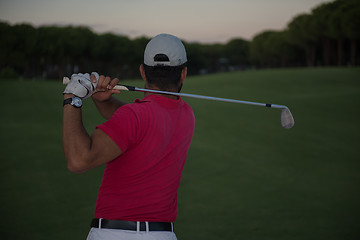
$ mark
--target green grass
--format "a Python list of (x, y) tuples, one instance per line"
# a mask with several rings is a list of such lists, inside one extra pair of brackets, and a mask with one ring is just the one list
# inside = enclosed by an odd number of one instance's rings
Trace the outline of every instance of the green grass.
[[(360, 238), (359, 218), (360, 214), (360, 126), (360, 68), (315, 68), (309, 69), (268, 70), (230, 73), (188, 78), (184, 86), (184, 92), (259, 102), (267, 102), (286, 105), (290, 108), (295, 119), (295, 127), (289, 130), (282, 129), (280, 123), (280, 110), (245, 105), (193, 99), (186, 99), (194, 109), (196, 118), (196, 128), (179, 191), (179, 211), (176, 229), (179, 240), (205, 239), (209, 240), (226, 239), (327, 239), (352, 240)], [(67, 171), (61, 145), (62, 91), (63, 87), (59, 82), (45, 81), (9, 81), (1, 81), (3, 90), (0, 94), (1, 108), (0, 162), (1, 186), (0, 208), (1, 216), (0, 231), (3, 239), (85, 239), (89, 229), (89, 222), (93, 215), (97, 193), (101, 180), (103, 167), (78, 176)], [(103, 120), (97, 113), (91, 101), (86, 101), (84, 108), (84, 122), (90, 133)], [(119, 97), (128, 101), (141, 97), (142, 93), (123, 93)], [(142, 88), (143, 82), (125, 82)]]

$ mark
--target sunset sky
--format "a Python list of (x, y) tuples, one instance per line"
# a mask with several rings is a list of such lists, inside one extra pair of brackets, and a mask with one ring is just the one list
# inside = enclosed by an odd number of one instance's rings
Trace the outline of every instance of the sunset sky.
[(46, 25), (61, 25), (88, 26), (98, 33), (111, 32), (131, 37), (146, 36), (151, 37), (164, 32), (173, 34), (187, 41), (196, 41), (206, 43), (225, 42), (232, 38), (238, 37), (250, 40), (257, 34), (265, 30), (283, 30), (291, 19), (295, 16), (302, 13), (309, 13), (311, 9), (324, 2), (331, 2), (327, 0), (217, 0), (151, 0), (60, 0), (0, 0), (0, 20), (8, 22), (12, 24), (26, 22), (35, 26)]

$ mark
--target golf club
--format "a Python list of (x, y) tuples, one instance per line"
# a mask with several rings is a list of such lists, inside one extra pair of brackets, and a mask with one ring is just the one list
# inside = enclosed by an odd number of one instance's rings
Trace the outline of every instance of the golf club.
[[(218, 101), (237, 103), (251, 105), (261, 106), (265, 107), (281, 109), (281, 119), (280, 117), (282, 127), (288, 129), (293, 127), (294, 125), (294, 119), (288, 107), (284, 105), (280, 105), (264, 103), (253, 102), (240, 100), (229, 99), (225, 98), (213, 97), (201, 95), (183, 93), (171, 92), (157, 90), (137, 88), (138, 87), (123, 85), (118, 85), (114, 87), (114, 89), (128, 91), (134, 91), (154, 93), (163, 94), (173, 95), (175, 96), (195, 98), (202, 99)], [(63, 84), (68, 84), (71, 80), (67, 77), (63, 77)]]

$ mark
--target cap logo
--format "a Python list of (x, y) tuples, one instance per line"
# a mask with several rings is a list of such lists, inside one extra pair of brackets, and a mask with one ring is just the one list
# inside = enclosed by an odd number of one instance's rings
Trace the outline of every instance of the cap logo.
[(163, 54), (156, 54), (154, 57), (154, 62), (168, 62), (170, 61), (167, 55)]

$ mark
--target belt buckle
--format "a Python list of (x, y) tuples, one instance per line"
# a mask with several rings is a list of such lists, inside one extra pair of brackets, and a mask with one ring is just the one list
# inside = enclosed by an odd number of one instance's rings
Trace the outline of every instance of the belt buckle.
[(99, 222), (98, 227), (100, 229), (102, 229), (102, 219), (104, 218), (99, 218)]
[[(149, 222), (147, 221), (143, 222), (137, 221), (136, 224), (137, 222), (137, 226), (136, 230), (138, 234), (140, 231), (146, 231), (148, 233), (150, 231), (149, 226)], [(144, 225), (142, 224), (145, 224), (145, 228), (144, 230)]]

